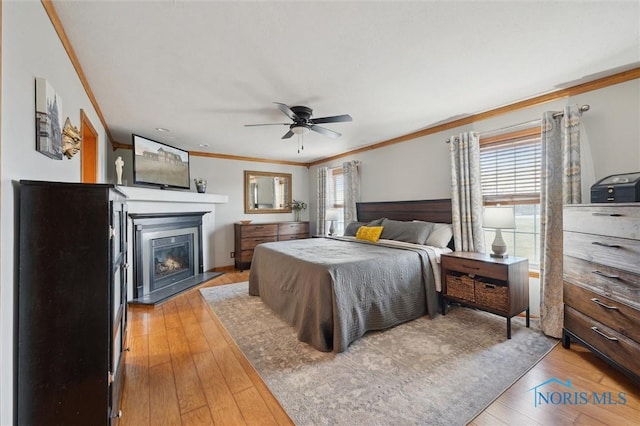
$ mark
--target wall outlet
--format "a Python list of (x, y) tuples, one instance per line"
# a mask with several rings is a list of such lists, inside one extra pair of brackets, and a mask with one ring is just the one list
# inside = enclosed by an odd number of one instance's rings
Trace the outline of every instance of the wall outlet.
[(235, 258), (235, 252), (231, 251), (233, 252), (230, 252), (230, 258)]

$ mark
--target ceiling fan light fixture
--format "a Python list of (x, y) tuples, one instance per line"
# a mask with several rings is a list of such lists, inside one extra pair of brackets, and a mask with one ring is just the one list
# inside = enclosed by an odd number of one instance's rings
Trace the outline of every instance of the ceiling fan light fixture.
[(310, 130), (307, 126), (303, 125), (292, 125), (290, 129), (294, 134), (301, 135), (305, 135), (309, 133), (311, 131)]

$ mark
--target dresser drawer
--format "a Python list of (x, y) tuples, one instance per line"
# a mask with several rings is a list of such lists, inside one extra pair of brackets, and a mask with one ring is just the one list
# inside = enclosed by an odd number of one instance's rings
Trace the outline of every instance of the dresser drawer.
[(309, 237), (308, 233), (301, 233), (299, 234), (291, 234), (279, 235), (278, 241), (282, 241), (291, 240), (304, 239), (309, 238)]
[(443, 269), (455, 269), (456, 271), (474, 275), (480, 275), (484, 277), (507, 281), (508, 279), (508, 266), (499, 264), (477, 261), (471, 259), (457, 258), (442, 256), (441, 259), (441, 264)]
[(269, 242), (273, 242), (277, 241), (277, 237), (273, 236), (263, 236), (265, 237), (247, 238), (242, 238), (242, 251), (255, 248), (258, 244)]
[(268, 236), (273, 235), (273, 236), (277, 235), (278, 228), (278, 224), (257, 224), (253, 225), (244, 225), (240, 227), (240, 234), (241, 238), (252, 237)]
[(595, 234), (621, 238), (636, 239), (640, 239), (640, 206), (620, 205), (616, 206), (608, 205), (570, 205), (564, 207), (563, 216), (563, 222), (564, 230), (568, 231)]
[(282, 236), (296, 234), (307, 234), (307, 239), (309, 232), (309, 222), (289, 222), (287, 223), (282, 223), (278, 224), (278, 234), (282, 237), (279, 239), (283, 239)]
[(596, 293), (631, 306), (636, 309), (640, 309), (640, 275), (632, 274), (628, 272), (568, 256), (564, 256), (563, 263), (564, 280), (588, 289)]
[(579, 312), (565, 304), (564, 321), (564, 327), (601, 352), (605, 356), (623, 366), (634, 374), (640, 377), (640, 344), (630, 339), (601, 323)]
[(238, 259), (236, 259), (237, 261), (245, 263), (247, 262), (251, 262), (253, 257), (254, 250), (242, 250)]
[(563, 296), (565, 304), (575, 309), (620, 333), (640, 343), (640, 311), (606, 297), (570, 283), (564, 282)]
[(638, 265), (640, 257), (640, 241), (630, 239), (564, 231), (564, 254), (573, 257), (635, 273), (640, 275), (640, 266)]

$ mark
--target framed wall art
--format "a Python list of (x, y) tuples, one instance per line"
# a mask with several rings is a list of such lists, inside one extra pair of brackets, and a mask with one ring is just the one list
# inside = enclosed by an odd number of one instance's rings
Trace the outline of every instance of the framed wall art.
[(63, 155), (62, 148), (62, 113), (61, 111), (62, 101), (60, 97), (46, 79), (42, 78), (35, 78), (35, 97), (36, 115), (35, 119), (36, 149), (39, 152), (53, 159), (62, 160)]

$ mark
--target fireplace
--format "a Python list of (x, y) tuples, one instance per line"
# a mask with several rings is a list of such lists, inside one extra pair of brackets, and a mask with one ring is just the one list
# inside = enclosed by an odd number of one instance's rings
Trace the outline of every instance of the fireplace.
[[(197, 253), (193, 253), (196, 246), (193, 242), (195, 233), (191, 232), (182, 235), (183, 230), (179, 230), (177, 235), (155, 238), (149, 238), (145, 245), (143, 242), (143, 258), (146, 257), (150, 263), (147, 268), (149, 273), (149, 291), (152, 292), (159, 289), (195, 275), (195, 270), (197, 266)], [(145, 256), (144, 252), (144, 250), (150, 249), (150, 253)]]
[(209, 212), (190, 212), (182, 213), (130, 214), (134, 231), (134, 274), (133, 299), (130, 303), (149, 304), (156, 304), (209, 279), (216, 274), (203, 272), (202, 245), (202, 216)]

